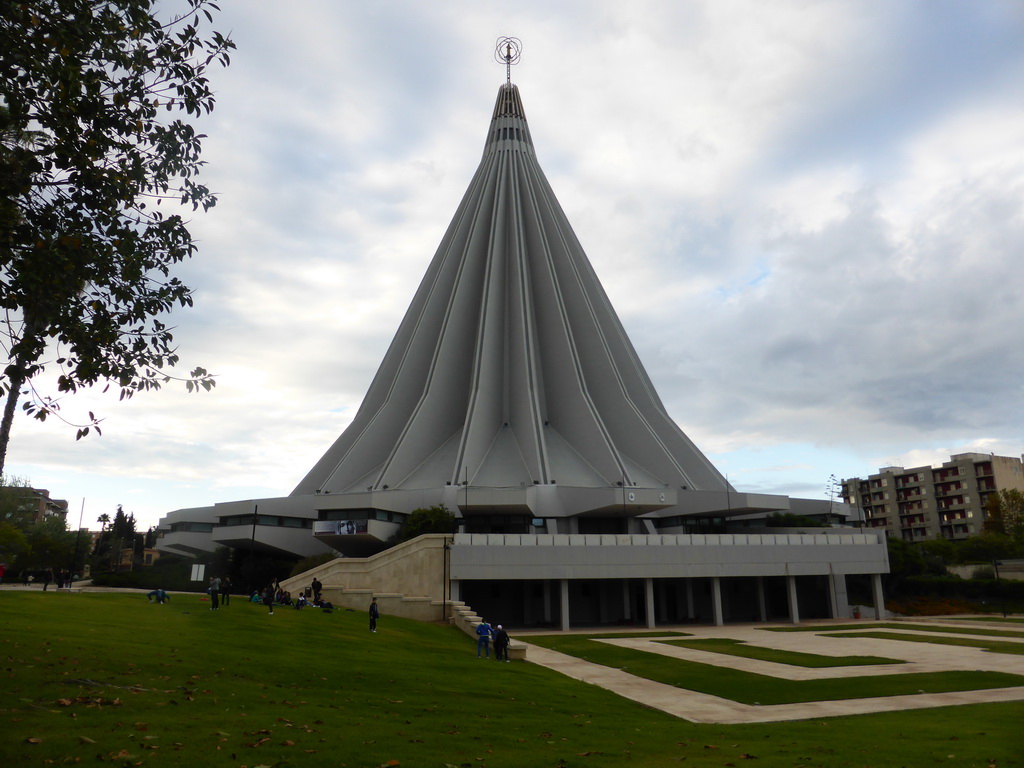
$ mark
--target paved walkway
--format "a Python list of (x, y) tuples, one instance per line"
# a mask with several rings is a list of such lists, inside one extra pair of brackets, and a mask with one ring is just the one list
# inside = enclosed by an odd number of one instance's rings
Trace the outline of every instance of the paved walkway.
[[(662, 655), (792, 680), (801, 680), (959, 670), (997, 671), (1024, 675), (1024, 656), (992, 653), (976, 648), (869, 638), (835, 638), (811, 632), (772, 632), (749, 625), (695, 627), (688, 626), (670, 628), (698, 638), (731, 638), (752, 645), (829, 656), (875, 656), (906, 661), (902, 664), (814, 669), (666, 645), (656, 639), (634, 636), (602, 640), (608, 643)], [(529, 643), (526, 659), (580, 680), (606, 688), (622, 696), (692, 722), (721, 724), (785, 721), (988, 702), (1024, 701), (1024, 687), (773, 705), (749, 705), (640, 678), (617, 669), (601, 666)], [(963, 621), (923, 620), (916, 623), (966, 628)], [(974, 622), (987, 629), (1024, 629), (1024, 625)], [(1024, 639), (994, 637), (986, 639), (1024, 643)], [(912, 624), (905, 629), (884, 631), (915, 633)], [(949, 637), (971, 637), (978, 640), (979, 635), (942, 635)], [(872, 622), (864, 622), (866, 631)]]

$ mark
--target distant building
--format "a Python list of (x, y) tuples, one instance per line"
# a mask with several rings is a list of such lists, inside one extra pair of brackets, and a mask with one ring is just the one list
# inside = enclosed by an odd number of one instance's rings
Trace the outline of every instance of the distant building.
[(22, 512), (30, 513), (33, 522), (41, 522), (47, 519), (58, 517), (65, 520), (68, 512), (68, 501), (50, 498), (50, 492), (46, 489), (39, 489), (27, 487), (12, 487), (11, 490), (17, 493), (18, 500), (17, 505)]
[(957, 540), (981, 534), (985, 516), (986, 499), (992, 494), (1004, 489), (1024, 490), (1024, 469), (1021, 458), (975, 453), (956, 454), (939, 467), (924, 466), (911, 468), (893, 466), (880, 468), (878, 473), (865, 478), (850, 478), (842, 482), (844, 502), (862, 511), (864, 526), (883, 531), (886, 536), (912, 541), (941, 538)]

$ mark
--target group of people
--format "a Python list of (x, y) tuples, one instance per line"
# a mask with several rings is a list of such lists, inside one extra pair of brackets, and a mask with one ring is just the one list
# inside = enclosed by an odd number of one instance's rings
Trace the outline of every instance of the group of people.
[(282, 605), (301, 609), (308, 606), (318, 607), (329, 613), (334, 607), (332, 603), (324, 599), (322, 595), (322, 584), (314, 578), (313, 583), (297, 598), (293, 599), (291, 593), (272, 583), (268, 584), (263, 590), (254, 590), (250, 597), (251, 602), (261, 603), (268, 606), (269, 614), (274, 614), (274, 605)]
[[(65, 569), (60, 569), (56, 570), (49, 568), (39, 572), (25, 571), (22, 574), (23, 583), (27, 586), (31, 586), (37, 581), (43, 582), (43, 591), (46, 591), (51, 583), (56, 582), (57, 589), (70, 588), (72, 584), (73, 576), (69, 570)], [(4, 573), (0, 571), (0, 578)]]
[(221, 601), (226, 606), (230, 604), (230, 598), (231, 582), (228, 576), (221, 577), (211, 576), (209, 582), (209, 586), (207, 591), (210, 597), (210, 601), (211, 605), (210, 610), (218, 610)]
[(477, 625), (476, 631), (478, 638), (477, 649), (478, 659), (483, 655), (490, 659), (490, 646), (493, 642), (496, 660), (509, 662), (508, 651), (510, 637), (500, 624), (494, 627), (484, 620)]

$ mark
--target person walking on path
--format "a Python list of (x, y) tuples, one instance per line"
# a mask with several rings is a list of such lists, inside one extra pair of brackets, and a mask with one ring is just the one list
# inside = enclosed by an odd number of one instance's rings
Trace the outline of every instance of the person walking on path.
[(264, 589), (262, 596), (263, 601), (269, 608), (269, 615), (273, 615), (274, 611), (273, 609), (275, 596), (273, 584), (268, 584)]
[(508, 648), (510, 639), (508, 634), (499, 623), (493, 633), (493, 643), (495, 651), (496, 660), (508, 662)]
[(221, 580), (217, 577), (210, 576), (208, 592), (210, 596), (211, 606), (210, 610), (218, 610), (219, 606), (218, 600), (221, 586)]
[(229, 576), (226, 576), (221, 580), (220, 587), (221, 602), (226, 606), (230, 604), (230, 594), (231, 584)]
[(369, 608), (370, 630), (371, 632), (376, 633), (377, 620), (379, 619), (380, 615), (376, 597), (373, 597)]
[(478, 642), (477, 647), (478, 659), (481, 658), (481, 652), (483, 651), (488, 659), (490, 658), (490, 641), (492, 633), (492, 627), (484, 620), (479, 623), (476, 628), (476, 632), (478, 636)]

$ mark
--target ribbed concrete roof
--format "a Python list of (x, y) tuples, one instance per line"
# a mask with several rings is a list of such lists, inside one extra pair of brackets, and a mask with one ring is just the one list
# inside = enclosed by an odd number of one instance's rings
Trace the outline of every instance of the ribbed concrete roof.
[(518, 87), (508, 83), (499, 89), (482, 159), (353, 422), (295, 489), (292, 496), (329, 490), (332, 494), (379, 489), (435, 489), (449, 484), (509, 488), (552, 484), (589, 488), (636, 487), (726, 491), (726, 481), (669, 417), (538, 163)]

